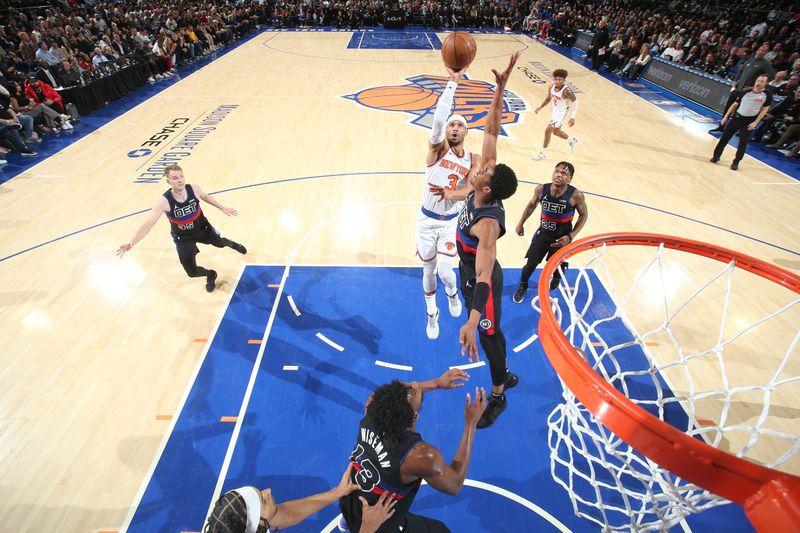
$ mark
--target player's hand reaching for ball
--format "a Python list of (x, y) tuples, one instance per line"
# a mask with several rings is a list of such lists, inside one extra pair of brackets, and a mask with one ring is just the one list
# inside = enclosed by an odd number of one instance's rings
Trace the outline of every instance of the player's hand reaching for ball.
[(466, 72), (466, 67), (459, 70), (455, 70), (448, 66), (446, 66), (449, 76), (450, 81), (458, 82), (462, 78)]
[(239, 214), (238, 213), (237, 209), (233, 208), (227, 208), (227, 207), (222, 209), (222, 212), (228, 216), (236, 216)]
[(475, 393), (475, 402), (471, 401), (471, 397), (469, 393), (466, 396), (466, 404), (464, 416), (467, 423), (476, 428), (476, 426), (487, 406), (486, 395), (484, 388), (476, 388)]
[(469, 381), (469, 375), (464, 370), (457, 368), (451, 368), (440, 376), (434, 380), (438, 389), (452, 389), (462, 387), (465, 381)]
[(497, 85), (504, 87), (510, 75), (512, 69), (515, 64), (520, 56), (521, 52), (518, 51), (512, 54), (508, 65), (506, 69), (501, 73), (493, 69), (492, 70), (493, 74), (494, 73)]
[(470, 362), (477, 362), (479, 359), (479, 355), (476, 340), (476, 324), (468, 322), (461, 327), (459, 333), (459, 341), (462, 346), (461, 353), (462, 357), (466, 352)]

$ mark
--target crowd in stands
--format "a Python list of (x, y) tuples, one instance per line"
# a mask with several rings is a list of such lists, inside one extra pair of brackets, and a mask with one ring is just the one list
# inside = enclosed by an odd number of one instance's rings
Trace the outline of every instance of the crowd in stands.
[[(438, 29), (463, 28), (488, 28), (531, 32), (538, 38), (571, 48), (580, 30), (595, 32), (589, 52), (595, 69), (603, 67), (624, 77), (637, 78), (655, 55), (723, 78), (734, 79), (748, 60), (761, 56), (770, 64), (771, 91), (792, 103), (800, 74), (800, 17), (790, 0), (607, 0), (592, 2), (573, 0), (392, 0), (120, 0), (105, 3), (97, 0), (48, 0), (14, 0), (10, 0), (10, 7), (0, 11), (0, 87), (0, 152), (9, 148), (30, 156), (29, 142), (36, 142), (42, 133), (69, 127), (70, 119), (57, 93), (60, 88), (76, 85), (130, 63), (146, 64), (151, 82), (174, 75), (175, 67), (220, 48), (262, 24), (279, 28), (323, 26), (351, 29), (381, 24), (388, 12), (402, 12), (406, 23)], [(789, 119), (782, 115), (769, 126), (780, 133)], [(757, 138), (773, 139), (775, 131), (763, 131)], [(794, 106), (785, 103), (778, 113), (796, 111)], [(33, 118), (33, 132), (28, 119), (19, 115)]]
[(268, 5), (257, 2), (233, 3), (223, 0), (188, 1), (178, 0), (167, 2), (152, 0), (102, 3), (91, 0), (54, 0), (48, 1), (12, 0), (9, 8), (0, 11), (0, 167), (5, 163), (4, 154), (12, 150), (24, 156), (37, 156), (30, 144), (39, 142), (46, 133), (71, 129), (77, 113), (70, 114), (59, 93), (62, 89), (85, 84), (133, 64), (143, 65), (151, 83), (174, 76), (176, 67), (219, 49), (268, 21)]
[[(544, 40), (567, 46), (574, 45), (579, 29), (594, 33), (588, 52), (594, 71), (604, 67), (621, 77), (635, 79), (642, 73), (654, 56), (718, 77), (734, 81), (738, 90), (746, 89), (752, 80), (739, 80), (746, 65), (764, 64), (757, 72), (767, 74), (770, 80), (769, 90), (773, 93), (775, 104), (754, 135), (754, 142), (769, 142), (768, 147), (782, 148), (793, 141), (800, 140), (800, 93), (797, 89), (800, 80), (800, 17), (794, 2), (761, 0), (728, 1), (724, 0), (657, 1), (609, 0), (593, 3), (539, 0), (532, 3), (530, 10), (523, 20), (523, 29)], [(800, 148), (799, 143), (783, 153), (796, 157)]]

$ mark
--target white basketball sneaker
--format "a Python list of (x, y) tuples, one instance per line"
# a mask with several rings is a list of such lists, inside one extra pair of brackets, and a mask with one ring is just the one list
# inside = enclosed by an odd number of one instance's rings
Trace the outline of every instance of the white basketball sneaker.
[(572, 137), (569, 142), (571, 152), (575, 152), (577, 146), (579, 141), (577, 138), (573, 137)]
[(535, 160), (543, 160), (547, 158), (546, 154), (544, 150), (541, 150), (538, 154), (533, 156), (532, 159)]
[(434, 340), (438, 338), (439, 334), (439, 328), (438, 324), (439, 312), (438, 307), (433, 315), (428, 314), (427, 317), (426, 332), (427, 336), (430, 340)]
[(452, 317), (460, 317), (462, 310), (462, 305), (458, 295), (457, 291), (453, 296), (447, 295), (449, 311)]

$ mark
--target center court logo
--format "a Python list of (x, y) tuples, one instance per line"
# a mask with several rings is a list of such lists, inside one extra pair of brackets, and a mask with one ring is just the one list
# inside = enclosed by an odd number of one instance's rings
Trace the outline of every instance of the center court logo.
[[(366, 88), (356, 93), (342, 96), (364, 106), (379, 110), (407, 113), (414, 117), (409, 123), (425, 128), (431, 128), (433, 121), (433, 115), (437, 101), (448, 81), (446, 77), (426, 75), (420, 75), (408, 78), (409, 84)], [(484, 81), (463, 79), (459, 82), (454, 99), (454, 112), (463, 115), (468, 122), (468, 128), (484, 128), (494, 92), (494, 86)], [(508, 135), (503, 126), (518, 123), (521, 113), (528, 110), (527, 104), (521, 97), (506, 89), (503, 95), (503, 112), (501, 116), (500, 135)]]

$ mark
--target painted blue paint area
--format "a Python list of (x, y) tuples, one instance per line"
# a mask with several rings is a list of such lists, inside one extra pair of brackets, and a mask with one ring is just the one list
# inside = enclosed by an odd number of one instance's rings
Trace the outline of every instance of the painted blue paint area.
[(14, 152), (6, 155), (8, 164), (0, 168), (0, 184), (4, 183), (20, 174), (49, 157), (88, 135), (142, 103), (243, 44), (262, 33), (258, 32), (244, 37), (221, 50), (200, 58), (193, 62), (177, 68), (177, 75), (171, 78), (147, 84), (129, 93), (126, 97), (110, 102), (105, 106), (91, 113), (80, 118), (80, 122), (74, 123), (74, 130), (45, 135), (41, 143), (34, 143), (29, 146), (38, 153), (38, 157), (32, 158), (24, 158)]
[[(420, 292), (421, 268), (291, 267), (275, 316), (222, 491), (245, 485), (271, 488), (278, 503), (324, 491), (337, 483), (345, 469), (366, 398), (374, 388), (393, 379), (407, 381), (434, 378), (451, 366), (468, 363), (459, 355), (458, 330), (465, 317), (450, 318), (443, 293), (436, 294), (441, 314), (439, 339), (430, 342), (425, 335), (425, 308)], [(200, 531), (230, 432), (217, 422), (219, 416), (236, 413), (254, 362), (254, 350), (245, 341), (264, 332), (276, 289), (265, 289), (267, 283), (278, 283), (283, 267), (247, 266), (178, 421), (174, 434), (161, 458), (136, 517), (137, 531)], [(574, 516), (567, 494), (551, 479), (546, 418), (561, 397), (561, 386), (537, 341), (515, 354), (512, 350), (535, 334), (538, 317), (528, 303), (518, 306), (509, 301), (518, 281), (519, 269), (506, 268), (502, 324), (508, 343), (509, 367), (521, 377), (520, 385), (508, 394), (509, 407), (492, 428), (477, 432), (468, 478), (504, 489), (546, 510), (572, 532), (597, 531), (591, 523)], [(465, 487), (457, 497), (446, 496), (423, 485), (411, 511), (445, 521), (454, 532), (556, 531), (546, 519), (514, 500), (483, 488)], [(471, 381), (462, 389), (427, 393), (417, 428), (424, 438), (438, 447), (448, 462), (455, 452), (462, 432), (465, 393), (477, 386), (490, 387), (489, 366), (469, 370)], [(691, 520), (699, 528), (747, 532), (740, 511), (731, 505)], [(292, 530), (317, 533), (338, 515), (338, 506), (331, 505)], [(414, 367), (410, 372), (376, 365), (375, 360)], [(341, 352), (317, 338), (318, 332), (345, 349)], [(614, 307), (601, 290), (598, 301), (608, 308)], [(296, 314), (287, 299), (291, 296), (300, 314)], [(298, 370), (283, 370), (286, 365), (298, 366)], [(567, 279), (574, 280), (574, 273), (568, 270)]]
[(346, 48), (351, 49), (383, 49), (406, 50), (441, 50), (441, 42), (435, 32), (420, 30), (377, 30), (354, 31)]
[[(708, 122), (708, 129), (713, 129), (721, 118), (720, 114), (681, 97), (643, 79), (632, 81), (619, 77), (602, 66), (597, 74), (645, 99), (654, 103), (669, 113), (682, 118), (689, 118), (701, 123), (700, 117), (704, 117)], [(756, 143), (751, 141), (747, 148), (747, 154), (777, 170), (795, 179), (800, 181), (800, 160), (787, 158), (776, 150), (767, 149), (763, 143)], [(591, 63), (586, 54), (574, 48), (569, 49), (552, 43), (545, 43), (537, 39), (538, 42), (582, 65), (590, 69)], [(723, 155), (723, 162), (730, 163), (733, 159), (734, 152), (738, 142), (738, 137), (734, 137)], [(715, 133), (711, 135), (718, 139), (720, 135)], [(740, 166), (741, 171), (746, 167)], [(654, 145), (658, 141), (654, 139)]]
[(182, 531), (200, 531), (221, 467), (235, 424), (219, 422), (222, 416), (237, 416), (259, 347), (247, 343), (251, 339), (261, 339), (277, 290), (267, 285), (280, 283), (284, 267), (245, 268), (214, 339), (209, 339), (210, 346), (184, 406), (170, 436), (161, 460), (158, 464), (129, 527), (128, 531), (147, 533), (158, 531), (176, 533)]

